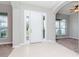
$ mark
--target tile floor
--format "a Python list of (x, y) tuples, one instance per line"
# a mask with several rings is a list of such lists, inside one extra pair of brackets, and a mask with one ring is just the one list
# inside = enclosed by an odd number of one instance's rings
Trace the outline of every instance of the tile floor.
[(39, 43), (27, 45), (25, 45), (21, 47), (15, 48), (9, 56), (10, 57), (78, 57), (79, 55), (79, 54), (78, 54), (67, 48), (55, 42), (56, 43), (48, 42), (42, 42), (44, 43)]

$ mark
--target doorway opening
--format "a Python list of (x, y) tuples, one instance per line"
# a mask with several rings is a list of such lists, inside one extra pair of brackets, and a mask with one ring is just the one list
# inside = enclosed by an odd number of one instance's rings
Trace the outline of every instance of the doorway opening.
[(69, 9), (74, 8), (74, 6), (78, 4), (78, 1), (73, 1), (65, 5), (57, 12), (56, 17), (56, 42), (66, 47), (71, 50), (75, 51), (75, 52), (79, 53), (78, 46), (79, 36), (78, 38), (79, 32), (79, 28), (77, 26), (79, 23), (78, 17), (79, 13), (77, 12), (72, 11)]
[(3, 4), (0, 4), (0, 57), (8, 57), (10, 53), (11, 53), (13, 49), (12, 46), (12, 8), (11, 4), (8, 3), (11, 3), (7, 1), (5, 5), (5, 2), (2, 1), (1, 3)]
[(24, 16), (25, 22), (24, 20), (25, 26), (24, 24), (25, 28), (25, 43), (32, 43), (43, 42), (41, 41), (46, 40), (46, 13), (41, 12), (37, 11), (35, 11), (25, 10), (24, 12)]

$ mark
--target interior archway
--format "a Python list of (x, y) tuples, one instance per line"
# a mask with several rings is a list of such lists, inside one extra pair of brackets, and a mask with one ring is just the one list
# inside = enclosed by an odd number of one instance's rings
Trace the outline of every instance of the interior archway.
[(54, 12), (55, 16), (59, 10), (64, 6), (70, 3), (71, 2), (73, 1), (64, 1), (60, 3), (59, 3), (56, 7), (53, 12)]
[[(79, 23), (78, 23), (79, 21), (78, 21), (78, 13), (75, 12), (70, 10), (71, 8), (74, 8), (76, 4), (77, 5), (78, 4), (78, 1), (64, 2), (64, 4), (63, 3), (60, 5), (60, 8), (57, 9), (55, 13), (56, 14), (56, 21), (55, 22), (56, 22), (56, 38), (57, 40), (56, 40), (59, 43), (72, 50), (76, 52), (78, 52), (78, 40), (79, 38), (78, 38), (78, 35), (79, 33), (78, 33), (78, 27), (77, 26)], [(62, 42), (59, 41), (60, 39), (63, 39), (61, 40)], [(65, 42), (64, 40), (66, 40)], [(66, 9), (68, 9), (66, 10)], [(72, 45), (74, 45), (72, 46)], [(75, 19), (75, 20), (74, 20)], [(73, 42), (73, 43), (72, 42)], [(72, 43), (72, 44), (71, 44)], [(68, 45), (67, 45), (68, 44)]]
[(4, 56), (7, 57), (11, 52), (13, 50), (12, 45), (12, 6), (10, 2), (11, 1), (0, 1), (0, 56)]

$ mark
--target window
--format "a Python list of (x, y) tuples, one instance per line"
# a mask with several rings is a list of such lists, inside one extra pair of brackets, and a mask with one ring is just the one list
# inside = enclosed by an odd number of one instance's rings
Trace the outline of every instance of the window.
[(8, 37), (8, 20), (7, 13), (0, 13), (0, 38), (4, 38)]
[(56, 22), (56, 35), (65, 35), (66, 33), (66, 20), (64, 19), (60, 20), (62, 19), (57, 19)]
[(43, 16), (43, 38), (45, 38), (45, 16)]
[(29, 16), (26, 16), (26, 37), (28, 41), (29, 39)]

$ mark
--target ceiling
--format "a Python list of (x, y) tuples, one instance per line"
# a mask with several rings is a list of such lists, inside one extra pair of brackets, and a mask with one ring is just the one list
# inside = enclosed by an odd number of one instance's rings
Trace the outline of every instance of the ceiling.
[(0, 4), (3, 4), (12, 5), (13, 2), (16, 6), (17, 5), (19, 4), (20, 5), (21, 4), (34, 6), (38, 7), (47, 8), (54, 8), (63, 1), (1, 1)]
[(63, 14), (70, 15), (74, 13), (75, 12), (71, 12), (70, 9), (75, 8), (73, 7), (79, 3), (78, 1), (73, 1), (75, 2), (71, 2), (63, 7), (58, 11), (59, 14)]
[(28, 1), (26, 2), (22, 2), (20, 3), (27, 4), (28, 4), (41, 7), (48, 8), (56, 7), (54, 6), (56, 5), (61, 1)]

